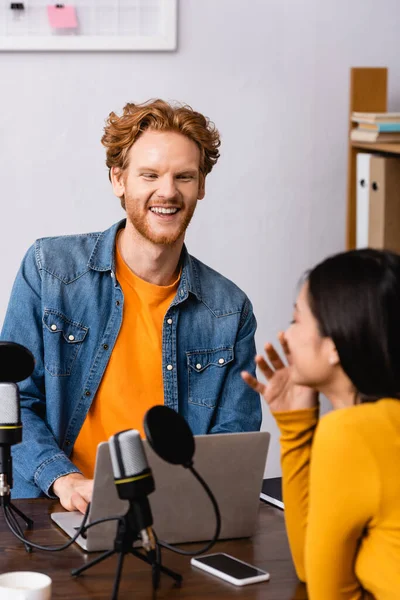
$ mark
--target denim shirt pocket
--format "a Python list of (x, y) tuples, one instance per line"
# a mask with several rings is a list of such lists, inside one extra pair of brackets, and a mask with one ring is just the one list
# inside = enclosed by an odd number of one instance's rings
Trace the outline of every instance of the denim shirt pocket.
[(87, 327), (68, 318), (59, 311), (52, 309), (45, 309), (43, 318), (44, 332), (44, 348), (46, 349), (44, 360), (45, 368), (52, 376), (67, 376), (71, 374), (72, 367), (88, 331)]
[(218, 399), (221, 392), (228, 369), (228, 365), (233, 361), (234, 355), (233, 347), (225, 347), (209, 350), (203, 350), (187, 352), (188, 378), (188, 399), (189, 403), (203, 406), (213, 408), (217, 405)]

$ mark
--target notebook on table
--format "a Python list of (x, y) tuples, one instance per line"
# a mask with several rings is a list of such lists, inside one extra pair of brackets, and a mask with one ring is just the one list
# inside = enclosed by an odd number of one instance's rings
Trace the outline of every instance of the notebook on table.
[(282, 494), (282, 477), (276, 477), (274, 478), (264, 479), (262, 484), (262, 488), (260, 496), (260, 499), (284, 510), (284, 506)]

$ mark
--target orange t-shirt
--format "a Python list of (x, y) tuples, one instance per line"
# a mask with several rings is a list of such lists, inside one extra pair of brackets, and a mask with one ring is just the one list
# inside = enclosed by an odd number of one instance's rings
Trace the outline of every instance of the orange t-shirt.
[(139, 430), (143, 437), (143, 418), (147, 410), (155, 405), (164, 403), (162, 364), (162, 328), (165, 315), (176, 294), (180, 277), (170, 286), (160, 286), (149, 283), (136, 276), (125, 263), (117, 248), (116, 253), (116, 276), (121, 286), (124, 296), (123, 318), (121, 328), (104, 375), (85, 421), (75, 443), (71, 459), (86, 477), (93, 478), (97, 445), (119, 431), (130, 428)]

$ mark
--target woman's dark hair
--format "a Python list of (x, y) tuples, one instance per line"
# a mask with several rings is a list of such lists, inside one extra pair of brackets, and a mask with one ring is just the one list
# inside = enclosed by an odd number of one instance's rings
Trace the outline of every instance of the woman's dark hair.
[(393, 397), (400, 398), (400, 256), (388, 251), (365, 249), (340, 253), (325, 260), (309, 272), (307, 279), (310, 308), (318, 322), (321, 335), (332, 339), (336, 347), (342, 367), (360, 394), (362, 401), (373, 401), (383, 397)]

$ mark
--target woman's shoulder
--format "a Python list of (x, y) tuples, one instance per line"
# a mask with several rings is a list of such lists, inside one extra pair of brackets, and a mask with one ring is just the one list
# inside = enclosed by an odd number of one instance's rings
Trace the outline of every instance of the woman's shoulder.
[(334, 410), (321, 417), (318, 427), (319, 436), (330, 437), (337, 439), (338, 434), (346, 433), (346, 436), (351, 436), (357, 438), (366, 436), (370, 439), (378, 437), (382, 440), (382, 434), (389, 435), (397, 430), (400, 435), (400, 400), (384, 398), (375, 402), (364, 403), (349, 407)]

